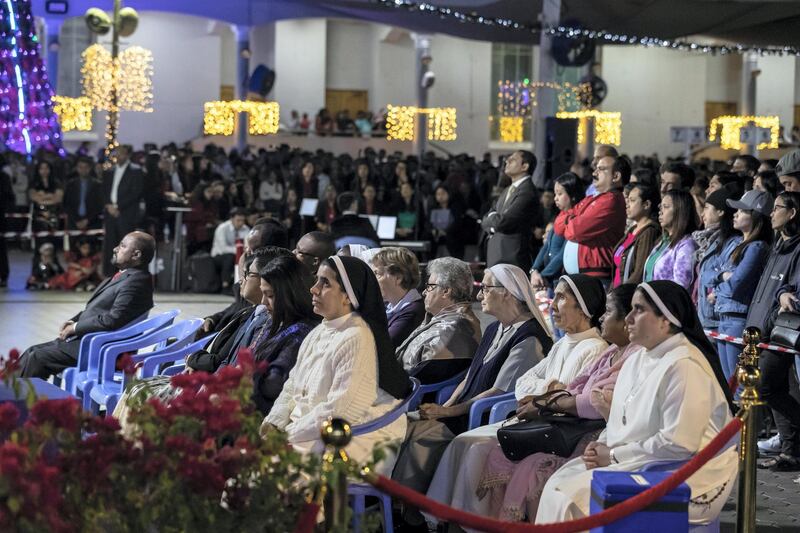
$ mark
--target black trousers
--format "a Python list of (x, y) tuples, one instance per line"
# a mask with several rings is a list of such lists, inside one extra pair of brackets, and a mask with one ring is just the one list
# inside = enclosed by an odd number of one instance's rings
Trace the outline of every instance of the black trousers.
[(52, 341), (32, 346), (21, 355), (20, 370), (21, 377), (35, 377), (45, 379), (60, 372), (65, 369), (76, 365), (80, 344), (80, 339), (74, 339), (68, 342), (57, 339)]
[(6, 241), (5, 237), (0, 233), (0, 281), (4, 281), (8, 279), (10, 273), (8, 255)]
[(213, 257), (217, 270), (220, 275), (221, 281), (230, 285), (233, 283), (233, 276), (235, 264), (235, 254), (221, 254)]
[(762, 375), (761, 384), (761, 396), (771, 409), (781, 438), (781, 453), (796, 456), (800, 455), (800, 404), (790, 393), (790, 373), (795, 359), (793, 355), (772, 352), (765, 350), (760, 353), (759, 366)]

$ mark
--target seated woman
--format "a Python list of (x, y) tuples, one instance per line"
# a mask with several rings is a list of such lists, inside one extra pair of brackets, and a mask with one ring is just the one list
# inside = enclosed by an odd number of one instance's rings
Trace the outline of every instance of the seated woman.
[[(366, 423), (384, 415), (394, 407), (398, 399), (405, 398), (410, 393), (410, 380), (394, 356), (378, 284), (367, 264), (356, 258), (332, 256), (322, 263), (317, 273), (317, 283), (311, 288), (313, 311), (324, 319), (322, 323), (311, 331), (300, 347), (298, 359), (272, 409), (262, 423), (262, 433), (277, 429), (286, 431), (290, 443), (297, 450), (304, 453), (321, 452), (320, 425), (330, 417), (343, 417), (354, 425)], [(406, 426), (405, 417), (400, 417), (392, 423), (376, 431), (354, 438), (348, 446), (347, 452), (355, 462), (364, 462), (371, 458), (372, 448), (377, 442), (398, 441), (404, 437)], [(385, 461), (383, 465), (390, 470), (394, 461)]]
[(298, 351), (302, 342), (308, 334), (319, 322), (313, 311), (310, 293), (306, 283), (307, 275), (305, 266), (292, 255), (274, 258), (259, 272), (261, 279), (260, 287), (263, 295), (262, 302), (272, 319), (268, 329), (264, 328), (265, 340), (257, 344), (254, 355), (255, 362), (267, 362), (267, 368), (254, 376), (254, 402), (263, 415), (268, 414), (275, 400), (279, 395), (290, 372), (297, 360)]
[(423, 320), (425, 315), (425, 307), (421, 294), (417, 291), (420, 281), (420, 273), (418, 260), (415, 255), (406, 248), (396, 247), (381, 248), (372, 258), (370, 264), (379, 284), (386, 309), (390, 337), (395, 348), (399, 346)]
[(26, 289), (31, 290), (45, 290), (51, 288), (50, 282), (55, 279), (57, 282), (60, 278), (58, 277), (64, 274), (64, 270), (58, 260), (54, 245), (48, 241), (39, 246), (38, 251), (38, 257), (34, 256), (33, 267), (26, 283)]
[[(521, 407), (550, 390), (565, 388), (564, 384), (572, 382), (582, 371), (593, 363), (608, 346), (597, 329), (601, 317), (605, 309), (605, 293), (601, 282), (597, 279), (581, 274), (563, 275), (556, 286), (552, 307), (555, 326), (565, 332), (564, 337), (554, 344), (547, 357), (518, 379), (514, 390)], [(473, 500), (489, 452), (498, 445), (497, 430), (502, 423), (498, 423), (480, 427), (459, 435), (449, 445), (439, 464), (427, 494), (431, 498), (460, 509), (471, 510), (468, 506)]]
[(424, 301), (427, 317), (396, 350), (397, 358), (408, 372), (424, 361), (436, 359), (471, 358), (477, 348), (481, 338), (480, 322), (471, 309), (473, 278), (469, 265), (461, 260), (450, 257), (433, 259), (428, 265), (428, 279), (424, 293)]
[(444, 405), (429, 403), (420, 405), (418, 413), (411, 413), (406, 438), (400, 450), (392, 478), (419, 492), (426, 491), (438, 463), (448, 444), (459, 434), (467, 430), (470, 407), (476, 400), (504, 393), (513, 389), (518, 378), (541, 360), (552, 346), (552, 341), (525, 274), (518, 266), (498, 263), (485, 272), (478, 297), (481, 302), (482, 311), (497, 318), (487, 329), (474, 356), (468, 373)]
[(99, 272), (102, 259), (101, 254), (94, 251), (92, 244), (88, 239), (82, 239), (77, 242), (78, 253), (65, 252), (65, 257), (68, 262), (67, 271), (50, 279), (49, 283), (50, 287), (63, 290), (92, 291), (103, 281)]
[[(626, 319), (631, 340), (644, 348), (631, 356), (620, 372), (606, 430), (599, 440), (588, 445), (582, 457), (575, 458), (558, 470), (545, 485), (536, 517), (536, 523), (551, 523), (583, 517), (589, 514), (590, 485), (594, 470), (635, 471), (654, 461), (686, 461), (710, 442), (732, 418), (732, 399), (716, 351), (704, 334), (689, 294), (682, 286), (670, 281), (654, 281), (640, 284), (633, 298), (632, 311)], [(737, 450), (732, 446), (716, 455), (687, 481), (691, 489), (689, 523), (707, 523), (718, 515), (732, 488), (737, 474)]]
[[(642, 347), (629, 342), (628, 331), (625, 319), (631, 310), (631, 302), (636, 288), (635, 284), (622, 284), (608, 293), (606, 303), (606, 312), (602, 319), (601, 334), (610, 344), (609, 348), (599, 356), (594, 364), (587, 368), (566, 388), (573, 395), (559, 398), (552, 407), (556, 410), (587, 419), (608, 419), (610, 402), (618, 374), (628, 356)], [(508, 521), (534, 520), (542, 490), (548, 478), (569, 459), (546, 453), (535, 453), (518, 462), (507, 459), (500, 448), (496, 447), (490, 452), (476, 496), (480, 500), (486, 500), (474, 507), (487, 508), (488, 515)], [(577, 445), (572, 457), (580, 456), (590, 440), (598, 436), (595, 431)], [(533, 419), (535, 408), (534, 404), (526, 404), (525, 411), (517, 414), (519, 419)]]

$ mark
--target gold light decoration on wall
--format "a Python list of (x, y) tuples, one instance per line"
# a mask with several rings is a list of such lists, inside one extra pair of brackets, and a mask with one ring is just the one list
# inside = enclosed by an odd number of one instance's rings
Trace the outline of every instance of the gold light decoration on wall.
[(418, 116), (425, 115), (427, 130), (427, 140), (450, 141), (457, 139), (457, 113), (456, 108), (418, 108), (414, 106), (399, 106), (387, 105), (387, 140), (413, 141), (415, 139)]
[(54, 112), (57, 114), (62, 131), (66, 132), (75, 130), (80, 131), (90, 131), (92, 128), (92, 108), (90, 100), (85, 97), (74, 98), (61, 96), (53, 96), (54, 108)]
[(621, 127), (622, 121), (620, 112), (608, 112), (596, 110), (584, 110), (573, 112), (557, 112), (556, 117), (562, 119), (579, 119), (578, 125), (577, 140), (579, 144), (584, 142), (586, 135), (588, 120), (594, 120), (595, 129), (594, 138), (594, 142), (600, 144), (621, 145)]
[(279, 128), (280, 107), (277, 102), (259, 102), (234, 100), (232, 101), (213, 101), (204, 103), (204, 135), (220, 135), (227, 136), (232, 135), (235, 129), (237, 114), (243, 112), (248, 113), (248, 130), (251, 135), (265, 135), (277, 133)]
[[(131, 111), (152, 112), (153, 92), (152, 82), (153, 70), (153, 57), (150, 51), (141, 47), (134, 46), (120, 52), (117, 60), (113, 59), (111, 53), (99, 44), (93, 44), (82, 53), (83, 65), (81, 71), (83, 80), (83, 93), (90, 100), (93, 107), (99, 110), (112, 111), (127, 110)], [(112, 92), (115, 88), (117, 92), (117, 104), (113, 103)]]
[(516, 143), (523, 141), (524, 117), (508, 117), (504, 116), (499, 118), (499, 127), (500, 141), (508, 143)]
[(775, 148), (779, 148), (780, 121), (778, 116), (747, 116), (725, 115), (712, 119), (710, 124), (709, 133), (709, 140), (713, 142), (719, 138), (721, 148), (739, 150), (743, 147), (740, 140), (740, 132), (741, 128), (749, 126), (751, 123), (757, 127), (770, 129), (770, 142), (757, 144), (757, 149)]

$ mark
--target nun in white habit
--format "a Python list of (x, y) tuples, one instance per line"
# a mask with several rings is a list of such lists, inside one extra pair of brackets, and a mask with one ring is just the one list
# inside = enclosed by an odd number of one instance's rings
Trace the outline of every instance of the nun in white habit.
[[(590, 443), (583, 456), (567, 463), (552, 476), (544, 487), (536, 518), (537, 523), (559, 522), (586, 516), (589, 512), (591, 479), (595, 470), (635, 471), (652, 462), (688, 460), (713, 439), (732, 418), (732, 399), (715, 350), (705, 337), (689, 295), (683, 287), (671, 281), (653, 281), (640, 284), (633, 299), (633, 308), (627, 319), (631, 343), (642, 345), (644, 349), (630, 356), (618, 377), (606, 430), (596, 442)], [(737, 474), (737, 450), (732, 443), (686, 481), (691, 489), (689, 521), (696, 524), (708, 523), (717, 517), (732, 488)]]
[[(557, 327), (565, 331), (565, 336), (555, 343), (545, 358), (518, 379), (515, 386), (515, 395), (521, 406), (530, 403), (534, 397), (553, 389), (565, 388), (587, 365), (591, 365), (608, 346), (598, 332), (599, 320), (605, 310), (605, 294), (601, 281), (582, 274), (562, 276), (556, 287), (553, 303), (553, 317)], [(427, 493), (428, 497), (456, 508), (479, 514), (487, 514), (489, 502), (488, 498), (478, 499), (476, 492), (488, 455), (492, 448), (498, 446), (497, 430), (502, 423), (497, 423), (480, 427), (457, 436), (450, 444), (442, 457)], [(429, 522), (435, 522), (435, 518), (425, 515)]]

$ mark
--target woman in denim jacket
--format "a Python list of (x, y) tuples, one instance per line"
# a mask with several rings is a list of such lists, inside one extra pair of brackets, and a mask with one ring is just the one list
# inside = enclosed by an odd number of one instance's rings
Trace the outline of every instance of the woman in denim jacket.
[[(737, 209), (734, 218), (734, 228), (742, 233), (743, 238), (737, 239), (738, 243), (721, 263), (715, 286), (708, 298), (714, 301), (714, 309), (719, 316), (718, 332), (740, 338), (744, 329), (748, 310), (766, 262), (773, 236), (769, 216), (772, 206), (772, 196), (762, 205), (752, 205), (744, 196), (741, 201), (727, 200), (728, 205)], [(720, 340), (717, 344), (723, 370), (728, 380), (734, 372), (741, 347)]]
[(734, 232), (733, 223), (734, 209), (728, 206), (726, 202), (732, 195), (725, 189), (720, 189), (707, 196), (704, 205), (702, 218), (705, 229), (693, 232), (693, 239), (698, 243), (704, 240), (697, 235), (703, 233), (709, 235), (708, 241), (696, 252), (696, 260), (698, 264), (698, 272), (695, 296), (697, 301), (698, 316), (704, 329), (718, 330), (719, 322), (719, 317), (715, 309), (714, 301), (708, 297), (714, 292), (722, 266), (730, 257), (734, 249), (741, 241), (742, 237)]

